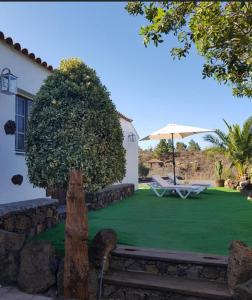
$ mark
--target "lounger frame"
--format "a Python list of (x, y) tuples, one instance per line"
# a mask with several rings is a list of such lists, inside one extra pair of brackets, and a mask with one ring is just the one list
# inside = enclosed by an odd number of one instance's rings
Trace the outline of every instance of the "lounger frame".
[(153, 177), (152, 175), (153, 182), (149, 184), (149, 185), (154, 192), (158, 197), (163, 197), (165, 194), (169, 192), (169, 193), (176, 192), (182, 199), (186, 199), (189, 195), (194, 194), (198, 194), (202, 192), (205, 188), (205, 187), (193, 185), (178, 185), (170, 184), (166, 181), (159, 175), (154, 175)]

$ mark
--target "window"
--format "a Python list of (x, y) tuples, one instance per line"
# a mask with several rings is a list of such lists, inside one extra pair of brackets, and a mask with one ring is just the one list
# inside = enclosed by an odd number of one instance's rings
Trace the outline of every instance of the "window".
[(32, 101), (24, 97), (20, 96), (16, 96), (15, 120), (16, 124), (15, 143), (15, 148), (16, 152), (24, 152), (25, 148), (26, 129), (27, 125), (28, 117), (31, 109)]

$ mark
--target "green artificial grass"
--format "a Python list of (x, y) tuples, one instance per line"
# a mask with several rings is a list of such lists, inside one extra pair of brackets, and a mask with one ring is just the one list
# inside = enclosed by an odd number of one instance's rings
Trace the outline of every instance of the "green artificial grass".
[[(89, 240), (91, 240), (98, 231), (104, 228), (113, 228), (118, 234), (119, 243), (123, 244), (146, 247), (175, 250), (200, 252), (226, 255), (231, 241), (236, 239), (241, 240), (252, 247), (252, 203), (235, 191), (223, 188), (212, 188), (194, 198), (181, 199), (175, 196), (166, 196), (162, 198), (156, 197), (152, 191), (143, 185), (133, 196), (100, 210), (89, 212)], [(61, 255), (64, 253), (64, 224), (62, 223), (38, 236), (35, 239), (47, 240), (51, 241)]]

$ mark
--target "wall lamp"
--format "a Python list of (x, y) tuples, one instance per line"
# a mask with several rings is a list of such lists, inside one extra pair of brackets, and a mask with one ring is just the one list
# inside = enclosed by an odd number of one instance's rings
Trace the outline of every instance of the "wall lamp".
[(9, 68), (5, 68), (1, 71), (0, 82), (0, 92), (7, 95), (15, 95), (17, 92), (17, 79), (18, 77), (12, 74)]

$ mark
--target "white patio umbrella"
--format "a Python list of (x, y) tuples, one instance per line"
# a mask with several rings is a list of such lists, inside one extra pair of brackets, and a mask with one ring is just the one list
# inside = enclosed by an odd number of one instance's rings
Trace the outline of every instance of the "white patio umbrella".
[(170, 139), (172, 140), (173, 158), (173, 168), (174, 180), (174, 184), (176, 184), (175, 163), (174, 139), (179, 139), (187, 137), (194, 134), (210, 132), (214, 132), (216, 130), (202, 128), (183, 125), (171, 124), (167, 124), (166, 126), (156, 131), (141, 139), (139, 140), (142, 141), (151, 140)]

